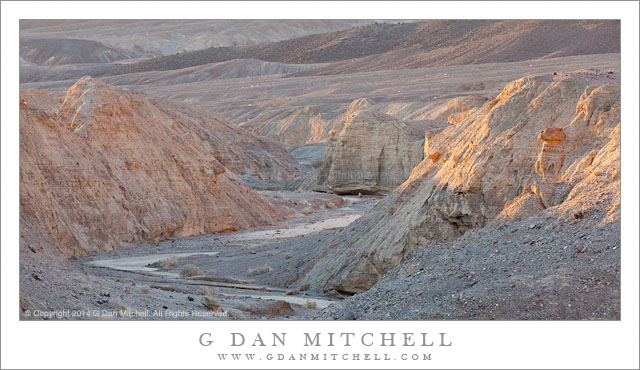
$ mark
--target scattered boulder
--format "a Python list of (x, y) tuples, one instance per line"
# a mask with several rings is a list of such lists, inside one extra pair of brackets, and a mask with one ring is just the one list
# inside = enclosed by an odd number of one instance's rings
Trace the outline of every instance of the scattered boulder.
[(201, 302), (202, 305), (208, 309), (212, 311), (220, 311), (221, 307), (219, 303), (215, 300), (211, 298), (207, 297), (202, 297)]
[(285, 301), (278, 301), (273, 303), (262, 309), (256, 310), (256, 314), (266, 316), (287, 316), (295, 314), (295, 312), (289, 303)]
[(430, 159), (435, 162), (436, 161), (440, 158), (441, 154), (440, 152), (436, 152), (432, 154), (427, 156)]

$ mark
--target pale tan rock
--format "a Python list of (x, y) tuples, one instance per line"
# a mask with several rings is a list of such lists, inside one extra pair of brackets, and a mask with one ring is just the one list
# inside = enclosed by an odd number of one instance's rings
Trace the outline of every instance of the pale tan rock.
[(476, 109), (480, 107), (489, 100), (487, 97), (481, 96), (469, 95), (454, 98), (439, 107), (430, 115), (429, 119), (444, 121), (451, 123), (458, 123), (473, 114)]
[[(334, 290), (355, 293), (369, 289), (383, 274), (403, 261), (416, 246), (451, 241), (470, 229), (520, 219), (541, 211), (565, 217), (584, 207), (598, 209), (610, 207), (607, 219), (619, 218), (619, 154), (620, 84), (602, 74), (586, 70), (576, 73), (527, 77), (508, 83), (498, 96), (464, 121), (446, 128), (430, 138), (427, 157), (413, 171), (411, 177), (383, 200), (370, 212), (327, 242), (300, 277), (298, 283), (311, 285), (323, 290)], [(538, 141), (539, 134), (552, 127), (563, 129), (565, 141)], [(549, 130), (541, 137), (558, 139), (562, 137), (559, 131)], [(546, 143), (555, 143), (557, 151), (549, 153)], [(598, 204), (601, 198), (608, 199), (610, 206)], [(560, 151), (562, 158), (555, 157)]]
[[(332, 192), (340, 194), (354, 194), (363, 193), (367, 194), (388, 193), (408, 178), (414, 168), (424, 157), (425, 133), (432, 123), (428, 122), (404, 122), (382, 113), (364, 110), (350, 115), (339, 134), (330, 136), (325, 149), (325, 157), (321, 166), (312, 176), (313, 184), (304, 183), (315, 190)], [(353, 103), (348, 111), (353, 112), (358, 109)]]
[(556, 178), (563, 164), (565, 155), (565, 146), (561, 143), (567, 139), (563, 129), (554, 127), (552, 128), (548, 128), (540, 132), (537, 139), (543, 142), (542, 147), (535, 164), (536, 171), (543, 180), (552, 180)]
[(58, 115), (38, 106), (41, 99), (47, 107), (50, 103), (41, 93), (27, 92), (20, 95), (24, 102), (20, 109), (20, 223), (21, 245), (50, 255), (83, 256), (114, 248), (123, 242), (159, 241), (171, 237), (230, 231), (263, 224), (264, 219), (283, 219), (285, 212), (248, 187), (215, 158), (219, 151), (213, 141), (219, 127), (204, 119), (186, 119), (182, 113), (170, 110), (171, 106), (149, 99), (144, 94), (115, 91), (96, 80), (86, 78), (80, 81), (70, 89)]
[(348, 126), (359, 113), (363, 111), (367, 110), (373, 107), (376, 103), (369, 99), (365, 98), (359, 98), (352, 101), (345, 111), (333, 124), (331, 129), (328, 134), (329, 135), (329, 139), (334, 138), (340, 135), (346, 126)]
[[(238, 175), (246, 175), (265, 180), (293, 180), (302, 175), (302, 168), (292, 156), (280, 145), (267, 138), (257, 136), (233, 125), (218, 116), (207, 117), (183, 105), (158, 100), (158, 107), (163, 107), (161, 119), (174, 121), (176, 125), (187, 125), (198, 128), (189, 133), (201, 140), (207, 141), (215, 157), (226, 167)], [(104, 120), (112, 119), (114, 112), (133, 109), (132, 104), (137, 104), (135, 109), (141, 109), (140, 114), (145, 114), (146, 101), (139, 101), (132, 95), (133, 102), (122, 98), (122, 94), (110, 88), (100, 80), (89, 77), (83, 77), (69, 89), (58, 113), (62, 116), (76, 134), (85, 135), (91, 117), (99, 117)]]

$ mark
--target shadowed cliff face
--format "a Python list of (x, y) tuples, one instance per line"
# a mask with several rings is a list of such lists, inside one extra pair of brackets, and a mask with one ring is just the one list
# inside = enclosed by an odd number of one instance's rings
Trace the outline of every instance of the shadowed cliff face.
[(283, 218), (286, 212), (270, 203), (243, 183), (217, 159), (221, 146), (232, 152), (242, 152), (242, 147), (230, 144), (235, 137), (225, 137), (216, 131), (225, 127), (202, 118), (185, 119), (183, 112), (171, 110), (171, 106), (154, 101), (141, 94), (114, 91), (99, 81), (83, 77), (70, 90), (60, 108), (43, 92), (21, 91), (20, 118), (20, 227), (22, 247), (53, 254), (81, 256), (112, 248), (123, 242), (137, 242), (161, 240), (171, 237), (230, 231), (262, 224)]
[[(311, 284), (323, 290), (333, 289), (350, 293), (366, 291), (387, 271), (401, 263), (417, 245), (426, 245), (454, 240), (470, 229), (522, 219), (540, 211), (570, 213), (593, 202), (591, 189), (616, 189), (619, 184), (619, 144), (620, 100), (619, 76), (587, 71), (568, 74), (527, 77), (508, 83), (500, 94), (460, 123), (448, 127), (428, 140), (425, 159), (414, 169), (410, 178), (369, 213), (327, 242), (299, 280), (301, 284)], [(611, 207), (611, 217), (616, 217), (616, 201), (614, 197), (606, 207)]]

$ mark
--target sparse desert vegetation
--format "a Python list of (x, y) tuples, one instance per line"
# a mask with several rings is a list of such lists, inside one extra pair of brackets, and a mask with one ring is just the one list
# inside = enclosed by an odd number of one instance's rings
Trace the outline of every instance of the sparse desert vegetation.
[(165, 271), (169, 271), (179, 266), (181, 262), (179, 257), (172, 256), (172, 257), (167, 258), (157, 263), (161, 269)]
[(202, 274), (201, 273), (200, 269), (196, 266), (192, 264), (188, 264), (183, 267), (180, 271), (180, 275), (184, 277), (190, 277), (198, 275)]
[(196, 291), (196, 294), (201, 295), (211, 295), (211, 289), (206, 287), (198, 287)]
[(272, 268), (268, 266), (260, 266), (262, 267), (251, 268), (247, 270), (247, 275), (250, 276), (255, 276), (264, 274), (272, 271)]
[(228, 314), (230, 318), (237, 320), (245, 320), (249, 319), (249, 315), (248, 315), (244, 312), (242, 310), (231, 308), (228, 309)]
[(110, 308), (117, 311), (126, 311), (127, 309), (126, 305), (118, 298), (110, 298), (108, 302)]
[(305, 303), (305, 307), (309, 309), (316, 309), (317, 307), (317, 303), (315, 301), (307, 300)]
[(201, 304), (209, 310), (214, 311), (220, 311), (222, 308), (220, 304), (217, 300), (212, 297), (208, 296), (206, 296), (201, 298)]

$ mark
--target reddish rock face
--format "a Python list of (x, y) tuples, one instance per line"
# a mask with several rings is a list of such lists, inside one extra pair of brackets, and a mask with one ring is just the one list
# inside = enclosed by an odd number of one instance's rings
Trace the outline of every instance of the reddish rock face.
[(565, 155), (565, 150), (563, 143), (566, 139), (566, 135), (563, 129), (559, 128), (549, 128), (540, 132), (538, 139), (543, 142), (542, 146), (535, 164), (537, 174), (545, 181), (554, 180), (557, 176), (564, 163)]
[(539, 140), (544, 142), (545, 141), (560, 142), (565, 140), (566, 139), (566, 135), (563, 129), (561, 128), (551, 127), (553, 128), (548, 128), (540, 132), (538, 139)]
[(113, 248), (123, 242), (157, 241), (171, 237), (230, 231), (262, 224), (264, 219), (278, 220), (284, 216), (284, 211), (266, 200), (243, 183), (216, 158), (216, 143), (209, 141), (217, 136), (216, 127), (203, 120), (186, 120), (165, 104), (161, 104), (140, 94), (115, 91), (98, 81), (84, 78), (71, 88), (59, 113), (51, 110), (51, 100), (43, 93), (23, 92), (21, 96), (25, 103), (20, 105), (20, 220), (21, 244), (47, 253), (82, 256)]

